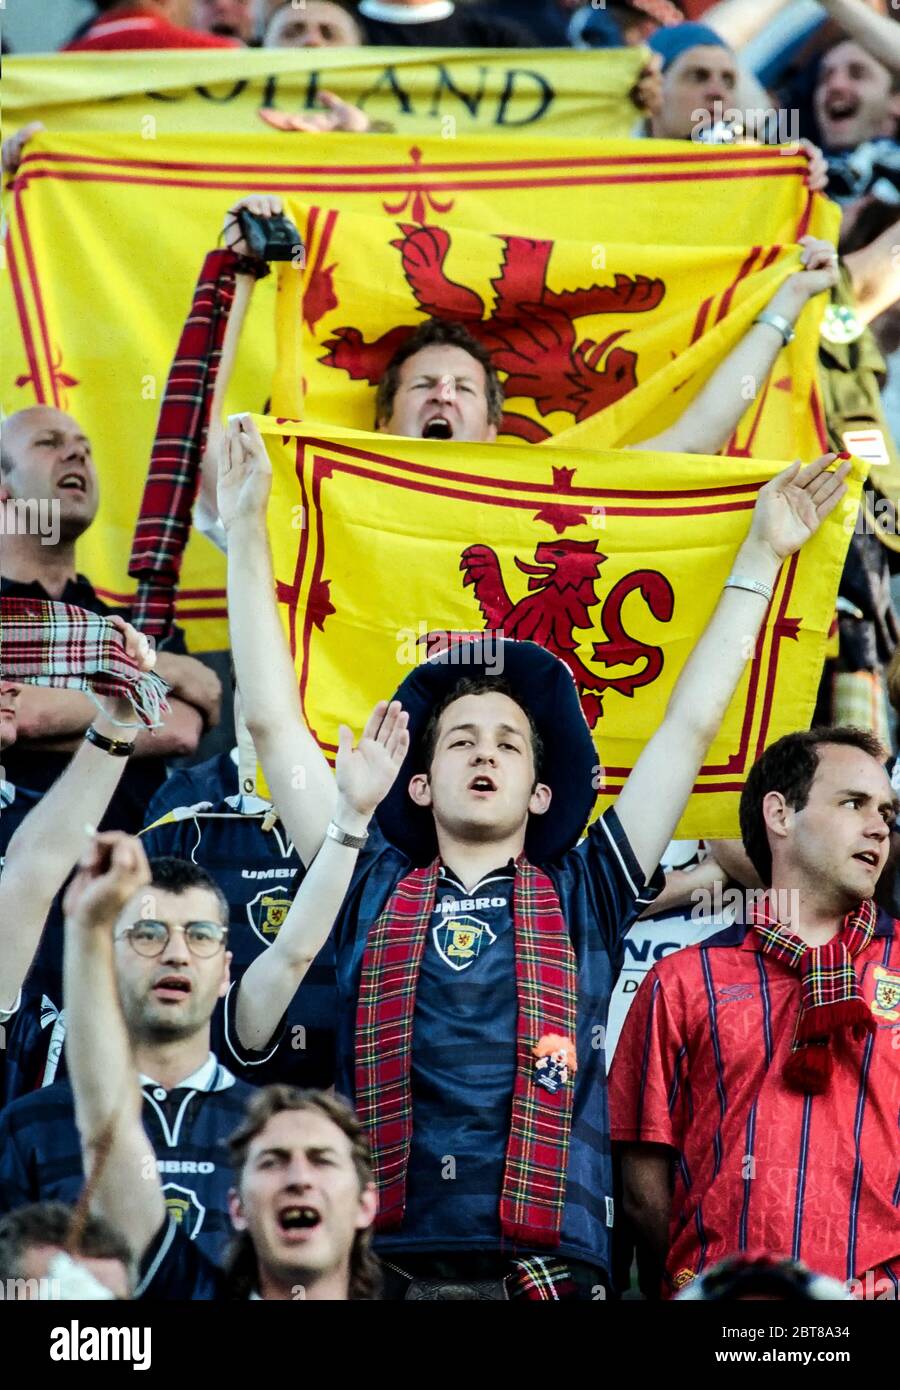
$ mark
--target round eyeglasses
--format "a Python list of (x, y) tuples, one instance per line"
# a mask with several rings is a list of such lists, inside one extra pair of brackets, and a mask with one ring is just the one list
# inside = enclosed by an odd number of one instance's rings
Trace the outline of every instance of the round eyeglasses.
[(152, 919), (143, 919), (122, 930), (117, 939), (128, 938), (134, 950), (139, 954), (146, 957), (158, 956), (166, 949), (173, 930), (182, 931), (188, 948), (192, 955), (203, 958), (212, 957), (225, 946), (228, 935), (228, 928), (219, 923), (208, 921), (190, 921), (182, 927), (170, 928), (166, 923)]

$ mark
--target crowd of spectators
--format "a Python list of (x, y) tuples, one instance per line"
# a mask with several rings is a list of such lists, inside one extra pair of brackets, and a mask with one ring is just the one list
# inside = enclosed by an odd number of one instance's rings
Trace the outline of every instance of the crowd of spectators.
[[(643, 139), (781, 142), (780, 111), (806, 154), (808, 187), (841, 205), (838, 246), (804, 237), (801, 264), (672, 427), (632, 448), (708, 455), (724, 449), (744, 410), (743, 380), (765, 381), (807, 303), (827, 297), (818, 359), (830, 453), (787, 468), (762, 490), (726, 588), (616, 804), (588, 828), (596, 754), (566, 668), (548, 652), (507, 641), (504, 679), (491, 676), (480, 644), (462, 667), (450, 648), (379, 702), (359, 737), (343, 727), (333, 772), (304, 722), (275, 600), (266, 524), (272, 466), (251, 419), (210, 420), (194, 522), (226, 551), (231, 648), (228, 736), (214, 741), (224, 702), (220, 680), (174, 627), (155, 647), (78, 572), (75, 549), (101, 507), (101, 481), (85, 431), (67, 412), (35, 404), (3, 420), (0, 504), (37, 498), (59, 508), (56, 540), (5, 531), (0, 561), (0, 1274), (60, 1297), (180, 1299), (577, 1299), (896, 1298), (900, 1289), (900, 888), (900, 767), (889, 706), (900, 709), (900, 634), (891, 589), (899, 552), (896, 490), (900, 428), (900, 22), (879, 0), (612, 0), (603, 6), (558, 0), (98, 0), (63, 52), (260, 47), (648, 48), (636, 98)], [(686, 845), (671, 837), (746, 663), (783, 561), (803, 546), (844, 495), (852, 440), (874, 437), (872, 489), (884, 488), (896, 526), (853, 535), (835, 612), (837, 648), (822, 671), (815, 728), (779, 739), (754, 765), (741, 799), (741, 841)], [(388, 435), (491, 444), (503, 415), (503, 383), (488, 354), (462, 325), (432, 318), (397, 350), (372, 401), (377, 429)], [(248, 289), (234, 323), (236, 345), (260, 264), (237, 217), (279, 218), (280, 199), (255, 191), (224, 212), (224, 255)], [(325, 92), (323, 112), (272, 119), (293, 139), (370, 129), (366, 113)], [(742, 914), (692, 912), (697, 894), (733, 886), (753, 904)], [(38, 122), (3, 142), (3, 175), (13, 178)], [(629, 974), (643, 940), (670, 944)], [(256, 758), (269, 796), (256, 795)]]

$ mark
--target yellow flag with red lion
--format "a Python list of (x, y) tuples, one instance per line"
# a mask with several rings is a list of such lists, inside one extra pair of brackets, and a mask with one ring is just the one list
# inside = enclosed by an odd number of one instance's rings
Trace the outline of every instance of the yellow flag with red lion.
[[(599, 807), (613, 801), (662, 716), (675, 681), (710, 617), (740, 544), (746, 535), (759, 487), (783, 467), (778, 461), (636, 453), (634, 472), (623, 471), (623, 455), (544, 445), (537, 451), (504, 444), (459, 444), (316, 427), (259, 417), (275, 473), (268, 519), (278, 593), (307, 723), (327, 756), (334, 758), (340, 722), (360, 729), (376, 699), (390, 697), (412, 666), (426, 660), (449, 631), (475, 631), (538, 642), (568, 665), (597, 745)], [(742, 680), (699, 776), (678, 832), (687, 837), (736, 837), (738, 796), (749, 768), (765, 745), (789, 730), (809, 726), (840, 575), (858, 503), (863, 471), (858, 465), (847, 496), (811, 541), (783, 565), (765, 623)]]
[[(0, 396), (6, 413), (38, 400), (71, 411), (92, 440), (101, 484), (101, 513), (80, 544), (78, 564), (110, 602), (129, 601), (128, 558), (166, 376), (205, 252), (215, 244), (226, 207), (249, 192), (275, 192), (286, 200), (307, 242), (306, 269), (287, 276), (287, 291), (276, 297), (275, 275), (257, 285), (225, 408), (295, 415), (301, 373), (306, 379), (305, 418), (370, 428), (377, 375), (393, 336), (439, 313), (462, 317), (493, 353), (508, 393), (504, 440), (565, 439), (576, 447), (609, 448), (651, 435), (671, 424), (799, 259), (798, 237), (835, 234), (838, 209), (804, 187), (805, 158), (792, 149), (699, 147), (683, 142), (468, 137), (451, 140), (393, 135), (269, 138), (246, 135), (140, 137), (105, 134), (38, 135), (30, 144), (8, 195), (7, 270), (0, 298), (4, 343)], [(745, 383), (746, 410), (728, 450), (761, 459), (818, 453), (820, 416), (815, 370), (821, 302), (809, 304), (766, 383)], [(197, 534), (187, 547), (175, 612), (195, 648), (227, 643), (222, 558)]]

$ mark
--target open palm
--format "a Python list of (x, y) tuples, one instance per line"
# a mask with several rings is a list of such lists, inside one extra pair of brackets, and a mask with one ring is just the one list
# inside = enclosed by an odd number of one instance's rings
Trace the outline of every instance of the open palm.
[(815, 532), (846, 493), (846, 478), (852, 465), (846, 460), (835, 470), (832, 466), (837, 456), (833, 453), (824, 455), (807, 465), (796, 462), (760, 489), (753, 515), (750, 537), (768, 544), (779, 558), (783, 559), (796, 552)]
[(339, 731), (339, 743), (335, 769), (338, 794), (362, 815), (371, 815), (392, 787), (409, 747), (408, 714), (396, 700), (391, 704), (381, 701), (375, 707), (356, 746), (350, 729), (341, 724)]
[(217, 482), (217, 503), (220, 518), (227, 529), (238, 517), (265, 514), (272, 483), (272, 466), (264, 443), (257, 427), (248, 415), (230, 417), (224, 436), (219, 462)]

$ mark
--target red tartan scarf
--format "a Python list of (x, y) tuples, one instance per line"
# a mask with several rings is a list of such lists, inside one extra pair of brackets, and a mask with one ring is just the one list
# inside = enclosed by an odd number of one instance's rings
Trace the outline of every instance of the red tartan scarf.
[(212, 399), (229, 315), (234, 298), (236, 271), (251, 267), (231, 250), (221, 249), (206, 256), (166, 384), (148, 474), (132, 545), (129, 574), (140, 582), (131, 610), (131, 620), (140, 631), (161, 641), (169, 632), (174, 620), (175, 592), (191, 527), (193, 506), (199, 485), (201, 461), (206, 442)]
[(801, 982), (801, 1005), (790, 1053), (784, 1069), (785, 1080), (792, 1089), (818, 1095), (827, 1090), (833, 1070), (832, 1040), (841, 1029), (849, 1028), (857, 1042), (876, 1030), (875, 1022), (862, 996), (852, 960), (872, 942), (877, 912), (871, 900), (864, 900), (856, 913), (848, 914), (839, 933), (831, 941), (813, 948), (779, 923), (767, 908), (757, 909), (751, 925), (761, 939), (763, 952), (799, 974)]
[[(519, 1245), (555, 1248), (559, 1240), (565, 1192), (574, 1085), (571, 1077), (554, 1092), (536, 1083), (536, 1046), (550, 1034), (574, 1041), (576, 1030), (577, 962), (555, 889), (548, 877), (522, 857), (518, 860), (513, 902), (514, 934), (518, 996), (517, 1065), (499, 1215), (503, 1236)], [(357, 1112), (371, 1139), (379, 1200), (378, 1229), (394, 1229), (402, 1223), (405, 1207), (406, 1174), (412, 1133), (411, 1064), (413, 1022), (418, 975), (435, 902), (439, 860), (413, 871), (401, 881), (371, 931), (363, 958), (356, 1022), (355, 1090)]]
[(156, 673), (143, 673), (125, 650), (121, 633), (108, 619), (72, 605), (29, 598), (22, 599), (5, 597), (0, 598), (0, 671), (7, 679), (45, 687), (77, 689), (96, 697), (111, 697), (129, 701), (139, 722), (151, 728), (161, 724), (161, 714), (169, 708), (164, 695), (169, 687)]

